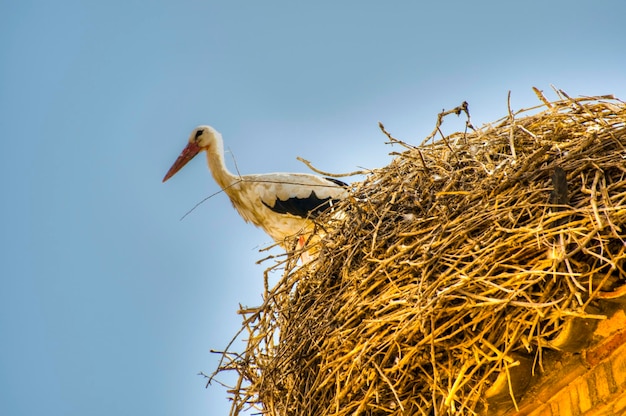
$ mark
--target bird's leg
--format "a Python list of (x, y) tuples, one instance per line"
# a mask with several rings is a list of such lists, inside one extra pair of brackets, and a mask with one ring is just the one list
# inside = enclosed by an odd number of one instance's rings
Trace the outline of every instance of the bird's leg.
[(302, 251), (300, 257), (300, 259), (303, 265), (308, 263), (313, 259), (307, 250), (304, 250), (305, 245), (307, 240), (305, 236), (303, 235), (298, 236), (297, 250)]

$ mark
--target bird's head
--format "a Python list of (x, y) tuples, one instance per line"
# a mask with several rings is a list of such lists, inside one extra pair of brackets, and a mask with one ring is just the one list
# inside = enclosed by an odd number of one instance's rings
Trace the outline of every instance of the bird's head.
[(200, 152), (205, 151), (214, 146), (217, 140), (221, 138), (220, 133), (211, 126), (200, 126), (195, 128), (190, 135), (188, 143), (167, 173), (163, 179), (163, 183), (173, 176)]

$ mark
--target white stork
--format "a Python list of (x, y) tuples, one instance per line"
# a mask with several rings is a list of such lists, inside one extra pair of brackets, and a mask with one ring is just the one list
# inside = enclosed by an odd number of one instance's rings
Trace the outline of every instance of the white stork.
[[(246, 222), (250, 222), (264, 230), (276, 242), (288, 250), (290, 238), (299, 237), (298, 248), (302, 248), (307, 236), (311, 234), (314, 227), (313, 220), (323, 212), (332, 207), (333, 203), (346, 197), (348, 193), (346, 184), (338, 180), (310, 174), (296, 173), (278, 173), (243, 175), (235, 175), (226, 168), (224, 161), (223, 141), (220, 132), (209, 126), (200, 126), (192, 131), (188, 143), (165, 176), (163, 182), (167, 181), (200, 152), (206, 151), (209, 168), (216, 182), (229, 197), (233, 205)], [(303, 255), (303, 261), (308, 261), (308, 257)]]

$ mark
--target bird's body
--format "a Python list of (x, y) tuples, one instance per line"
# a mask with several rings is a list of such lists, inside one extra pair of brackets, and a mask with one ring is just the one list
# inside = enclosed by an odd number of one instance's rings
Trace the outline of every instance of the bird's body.
[[(245, 175), (237, 178), (235, 182), (222, 188), (229, 197), (234, 207), (245, 220), (261, 228), (275, 241), (281, 244), (288, 238), (300, 234), (310, 232), (313, 225), (312, 221), (334, 201), (341, 199), (347, 191), (324, 178), (311, 175), (298, 174), (271, 173), (273, 174)], [(323, 198), (317, 196), (318, 194), (327, 196)]]
[(224, 161), (223, 142), (220, 133), (208, 126), (200, 126), (193, 131), (189, 139), (189, 143), (163, 179), (164, 182), (171, 177), (199, 152), (206, 151), (209, 168), (215, 180), (228, 196), (236, 209), (245, 220), (261, 228), (275, 241), (284, 247), (289, 248), (289, 239), (298, 236), (305, 236), (313, 231), (314, 225), (312, 220), (331, 207), (333, 203), (347, 196), (347, 185), (334, 179), (303, 173), (277, 173), (242, 175), (234, 175), (226, 167)]

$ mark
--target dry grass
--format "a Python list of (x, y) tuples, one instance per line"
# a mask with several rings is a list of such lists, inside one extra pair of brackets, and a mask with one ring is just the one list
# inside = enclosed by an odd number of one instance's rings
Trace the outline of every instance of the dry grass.
[[(516, 354), (525, 354), (539, 370), (542, 350), (549, 347), (565, 321), (574, 317), (600, 318), (590, 309), (599, 293), (624, 284), (626, 192), (626, 104), (611, 97), (570, 98), (559, 90), (559, 100), (550, 103), (536, 90), (543, 106), (514, 113), (495, 123), (475, 130), (468, 121), (469, 130), (414, 147), (409, 145), (390, 165), (374, 172), (362, 183), (355, 184), (350, 198), (340, 207), (347, 213), (340, 224), (321, 223), (330, 230), (317, 261), (299, 269), (294, 263), (295, 255), (276, 267), (285, 267), (283, 278), (265, 293), (263, 306), (243, 311), (242, 330), (248, 346), (241, 354), (227, 353), (217, 372), (236, 370), (240, 381), (232, 390), (232, 416), (251, 406), (268, 415), (385, 415), (474, 414), (485, 409), (485, 393), (498, 374), (516, 366)], [(450, 112), (466, 113), (466, 105)]]

